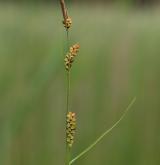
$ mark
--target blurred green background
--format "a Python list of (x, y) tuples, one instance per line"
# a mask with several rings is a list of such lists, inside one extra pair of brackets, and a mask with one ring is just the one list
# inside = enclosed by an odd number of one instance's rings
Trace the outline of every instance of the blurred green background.
[[(137, 100), (131, 111), (127, 115), (120, 125), (89, 153), (77, 161), (74, 165), (129, 165), (160, 165), (160, 159), (160, 55), (160, 11), (158, 6), (148, 6), (143, 8), (121, 5), (122, 3), (114, 4), (116, 5), (99, 3), (90, 5), (89, 3), (78, 4), (76, 0), (72, 3), (70, 0), (69, 9), (69, 13), (73, 20), (73, 26), (70, 32), (70, 44), (80, 43), (81, 47), (79, 55), (73, 65), (71, 83), (71, 110), (76, 112), (78, 125), (75, 144), (74, 144), (72, 157), (75, 156), (99, 136), (103, 131), (111, 126), (121, 115), (134, 96), (136, 96)], [(65, 130), (66, 92), (66, 74), (63, 63), (64, 53), (66, 46), (66, 35), (61, 22), (62, 18), (61, 10), (58, 2), (49, 4), (31, 3), (30, 4), (6, 3), (1, 2), (0, 5), (0, 165), (64, 165), (65, 151)], [(147, 5), (149, 1), (136, 1)]]

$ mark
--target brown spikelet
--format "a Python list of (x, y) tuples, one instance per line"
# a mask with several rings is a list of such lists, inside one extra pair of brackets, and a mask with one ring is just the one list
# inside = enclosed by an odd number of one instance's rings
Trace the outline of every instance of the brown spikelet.
[(76, 56), (79, 50), (80, 46), (79, 44), (76, 44), (70, 47), (70, 53), (74, 56)]
[(76, 127), (76, 117), (75, 113), (71, 112), (68, 112), (66, 120), (66, 137), (68, 138), (66, 138), (68, 146), (71, 147), (72, 147), (72, 146), (74, 142), (75, 133)]
[(67, 18), (63, 20), (64, 27), (67, 29), (69, 29), (71, 27), (72, 23), (72, 19), (69, 17), (67, 17)]
[(68, 53), (66, 55), (64, 60), (65, 64), (65, 67), (68, 72), (72, 66), (73, 61), (74, 63), (74, 58), (76, 57), (79, 50), (80, 46), (79, 44), (74, 44), (76, 45), (71, 46)]

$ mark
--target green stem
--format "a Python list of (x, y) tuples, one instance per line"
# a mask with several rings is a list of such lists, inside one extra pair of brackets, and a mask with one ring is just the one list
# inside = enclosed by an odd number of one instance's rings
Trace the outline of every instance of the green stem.
[(67, 144), (66, 147), (66, 165), (69, 165), (70, 161), (70, 150)]
[(67, 36), (67, 48), (69, 51), (69, 30), (68, 29), (66, 30)]
[(69, 165), (73, 164), (75, 161), (84, 155), (89, 151), (97, 144), (109, 133), (116, 127), (125, 116), (126, 114), (132, 106), (136, 100), (136, 97), (135, 97), (128, 106), (118, 121), (114, 124), (113, 125), (113, 126), (105, 131), (102, 135), (97, 138), (97, 140), (96, 140), (88, 147), (77, 156), (69, 162)]
[[(67, 114), (69, 112), (70, 100), (70, 70), (68, 70), (67, 73)], [(69, 32), (67, 28), (66, 32), (67, 36), (66, 34), (67, 40), (67, 52), (69, 49)]]
[[(71, 70), (67, 71), (67, 114), (69, 111), (70, 97), (70, 71)], [(67, 28), (66, 32), (67, 42), (67, 52), (69, 49), (69, 32)]]
[[(69, 111), (70, 105), (70, 71), (71, 70), (67, 71), (67, 102), (66, 115), (66, 117)], [(69, 147), (68, 146), (67, 141), (66, 142), (66, 165), (69, 165), (70, 160), (70, 156), (71, 152)], [(67, 49), (69, 49), (69, 32), (67, 29)], [(66, 141), (67, 139), (67, 138), (66, 136)]]
[[(66, 117), (69, 111), (69, 107), (70, 97), (70, 71), (68, 71), (67, 74), (67, 104), (66, 115)], [(66, 165), (69, 165), (70, 159), (70, 150), (68, 146), (68, 145), (66, 140)], [(67, 141), (67, 137), (66, 135), (66, 139)]]
[(67, 71), (67, 109), (66, 113), (70, 112), (69, 111), (70, 101), (70, 71)]

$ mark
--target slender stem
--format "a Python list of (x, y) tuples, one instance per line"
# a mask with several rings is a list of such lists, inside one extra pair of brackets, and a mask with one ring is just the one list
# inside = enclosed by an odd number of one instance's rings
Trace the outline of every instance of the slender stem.
[(70, 71), (67, 71), (67, 108), (66, 113), (70, 112), (69, 111), (70, 101)]
[[(70, 71), (67, 71), (67, 102), (66, 115), (66, 117), (69, 111), (70, 106), (69, 108), (70, 105)], [(66, 165), (69, 165), (70, 159), (70, 151), (71, 153), (69, 146), (68, 148), (67, 139), (67, 134), (66, 136)]]
[(67, 39), (67, 48), (69, 51), (69, 31), (70, 30), (66, 29)]
[(77, 156), (69, 162), (69, 165), (73, 164), (74, 162), (85, 154), (89, 151), (97, 144), (109, 133), (116, 127), (125, 116), (126, 114), (132, 106), (136, 100), (136, 98), (134, 98), (128, 106), (118, 121), (114, 124), (113, 125), (113, 126), (105, 131), (102, 135), (97, 138), (97, 140), (96, 140), (88, 147)]
[[(67, 71), (67, 100), (66, 115), (68, 114), (70, 106), (70, 71)], [(65, 4), (65, 0), (60, 0), (60, 3), (61, 7), (64, 20), (65, 22), (68, 17), (68, 14), (66, 5)], [(70, 159), (70, 151), (71, 153), (69, 146), (68, 148), (67, 140), (67, 136), (66, 138), (66, 165), (69, 165)], [(66, 43), (67, 41), (66, 47), (67, 45), (67, 49), (69, 49), (69, 33), (68, 29), (66, 29), (67, 39)]]
[(66, 144), (66, 164), (64, 165), (69, 165), (70, 161), (70, 149)]
[[(67, 71), (67, 102), (66, 115), (68, 114), (70, 107), (70, 71), (71, 70)], [(69, 165), (70, 160), (70, 156), (71, 152), (69, 147), (68, 146), (67, 141), (66, 143), (66, 165)], [(68, 30), (66, 31), (67, 37), (67, 50), (69, 50), (69, 31)], [(66, 139), (67, 140), (67, 136)]]
[[(70, 70), (68, 70), (67, 73), (67, 114), (69, 112), (70, 100)], [(67, 28), (66, 32), (67, 44), (66, 43), (67, 47), (67, 50), (69, 50), (69, 32)]]

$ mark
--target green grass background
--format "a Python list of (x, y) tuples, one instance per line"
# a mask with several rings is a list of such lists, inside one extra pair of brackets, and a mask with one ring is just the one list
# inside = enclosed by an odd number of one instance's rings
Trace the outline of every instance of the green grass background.
[[(78, 7), (73, 5), (69, 7), (73, 22), (73, 26), (70, 32), (70, 44), (78, 42), (81, 46), (80, 52), (73, 66), (71, 82), (71, 110), (77, 112), (77, 129), (76, 140), (73, 149), (73, 158), (99, 136), (105, 129), (110, 127), (121, 115), (134, 96), (138, 98), (132, 109), (118, 127), (90, 152), (74, 164), (77, 165), (153, 165), (160, 165), (160, 101), (160, 28), (159, 9), (134, 10), (125, 8), (98, 6), (92, 6), (82, 5)], [(64, 165), (65, 149), (65, 134), (64, 129), (65, 125), (66, 87), (66, 76), (63, 63), (66, 36), (61, 23), (62, 18), (60, 9), (54, 4), (49, 6), (45, 5), (37, 6), (1, 4), (0, 7), (0, 165)]]

